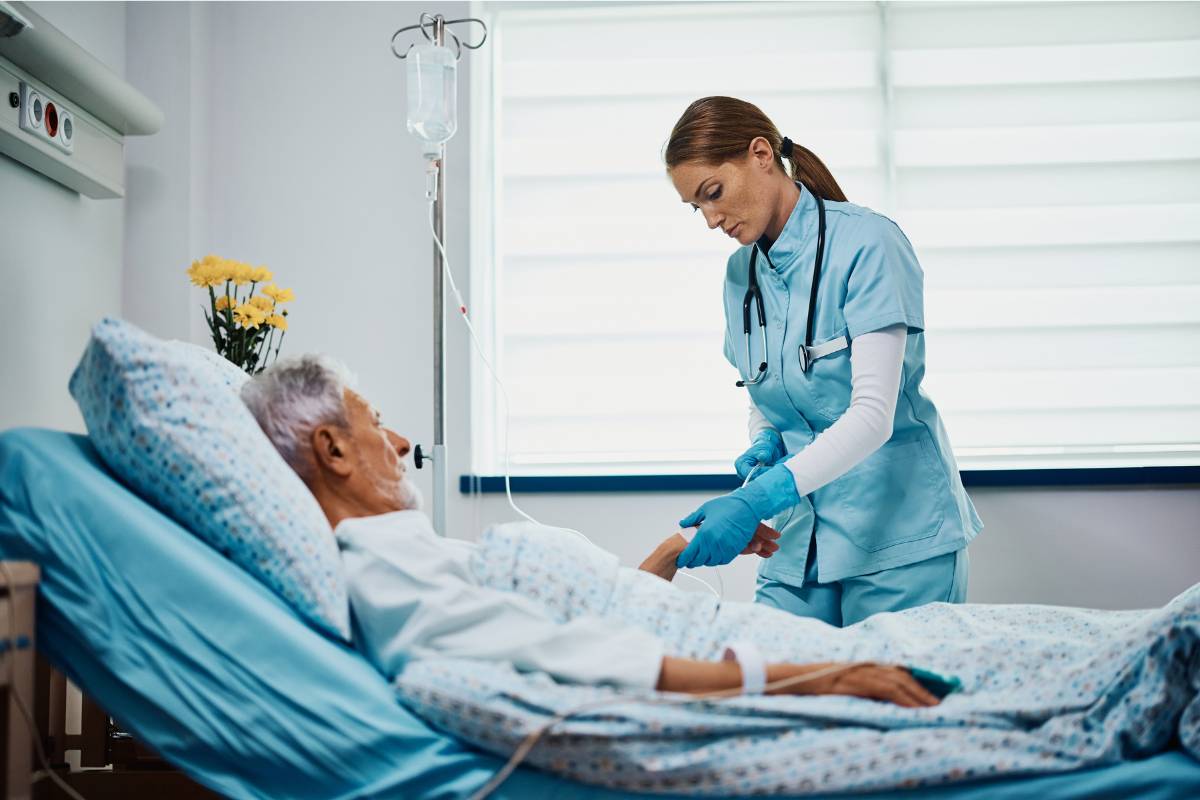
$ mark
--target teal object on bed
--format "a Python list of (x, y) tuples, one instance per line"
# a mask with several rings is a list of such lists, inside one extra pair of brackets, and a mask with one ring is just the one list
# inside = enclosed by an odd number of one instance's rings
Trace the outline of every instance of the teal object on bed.
[[(35, 561), (43, 567), (37, 619), (39, 649), (138, 738), (200, 782), (229, 797), (309, 800), (343, 798), (458, 798), (481, 786), (501, 764), (497, 758), (472, 751), (425, 725), (396, 702), (388, 683), (352, 649), (308, 627), (275, 595), (114, 480), (99, 461), (86, 437), (45, 430), (17, 429), (0, 434), (0, 557)], [(1200, 796), (1200, 765), (1178, 752), (1147, 760), (1083, 773), (857, 796), (867, 798), (1017, 798), (1036, 793), (1047, 798), (1122, 797), (1178, 798)], [(569, 782), (529, 770), (518, 770), (493, 797), (614, 799), (622, 795)]]

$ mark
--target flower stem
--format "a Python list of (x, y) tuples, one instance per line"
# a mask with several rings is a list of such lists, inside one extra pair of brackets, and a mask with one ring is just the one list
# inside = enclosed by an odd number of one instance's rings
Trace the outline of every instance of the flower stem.
[[(270, 352), (270, 340), (274, 335), (274, 328), (272, 327), (267, 336), (263, 337), (259, 344), (259, 348), (255, 354), (254, 370), (258, 371), (258, 364), (263, 352), (264, 344), (268, 357)], [(274, 311), (274, 307), (273, 305), (272, 311)]]
[(273, 327), (271, 331), (270, 337), (267, 341), (263, 356), (263, 364), (264, 370), (270, 360), (271, 348), (274, 343), (277, 329)]
[(210, 328), (210, 335), (212, 336), (217, 353), (220, 354), (221, 348), (220, 339), (218, 335), (217, 326), (215, 322), (217, 313), (218, 313), (215, 306), (216, 302), (216, 297), (212, 285), (207, 286), (210, 298), (211, 318), (206, 312), (206, 321)]
[(234, 338), (235, 328), (233, 318), (233, 304), (234, 298), (231, 293), (230, 282), (226, 280), (225, 287), (225, 295), (227, 299), (227, 305), (225, 310), (226, 322), (226, 336), (222, 355), (231, 362), (236, 364), (237, 362), (234, 356)]

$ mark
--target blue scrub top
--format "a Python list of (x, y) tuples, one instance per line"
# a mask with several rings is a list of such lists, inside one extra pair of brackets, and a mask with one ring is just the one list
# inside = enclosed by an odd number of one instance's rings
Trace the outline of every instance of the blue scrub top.
[[(850, 357), (855, 336), (899, 324), (907, 325), (908, 335), (892, 437), (884, 445), (842, 476), (802, 499), (802, 503), (771, 521), (782, 533), (779, 552), (761, 564), (760, 575), (797, 586), (802, 585), (809, 542), (816, 533), (818, 580), (823, 583), (913, 563), (963, 548), (983, 526), (963, 487), (947, 435), (935, 405), (921, 387), (925, 366), (922, 271), (908, 239), (894, 222), (872, 210), (849, 203), (826, 200), (825, 252), (815, 309), (814, 346), (846, 335), (852, 347), (814, 361), (807, 375), (802, 371), (799, 353), (805, 337), (818, 227), (818, 210), (813, 195), (804, 188), (778, 240), (757, 261), (757, 277), (767, 316), (768, 375), (762, 382), (747, 387), (756, 406), (783, 437), (788, 453), (798, 453), (848, 410), (851, 393)], [(728, 260), (724, 291), (726, 323), (725, 356), (744, 375), (754, 375), (762, 358), (756, 317), (752, 311), (751, 356), (747, 364), (742, 311), (753, 245), (740, 248)]]

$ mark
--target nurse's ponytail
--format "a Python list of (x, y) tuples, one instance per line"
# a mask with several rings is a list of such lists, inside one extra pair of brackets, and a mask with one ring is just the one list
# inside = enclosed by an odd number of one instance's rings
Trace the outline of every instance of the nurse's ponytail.
[(824, 200), (846, 201), (846, 197), (830, 171), (816, 155), (799, 144), (791, 143), (790, 169), (785, 169), (783, 163), (784, 138), (770, 119), (755, 105), (737, 98), (714, 96), (699, 99), (689, 106), (674, 126), (664, 152), (664, 158), (668, 170), (684, 162), (697, 161), (714, 165), (744, 157), (752, 141), (759, 136), (765, 138), (773, 148), (777, 165), (794, 180), (799, 181)]

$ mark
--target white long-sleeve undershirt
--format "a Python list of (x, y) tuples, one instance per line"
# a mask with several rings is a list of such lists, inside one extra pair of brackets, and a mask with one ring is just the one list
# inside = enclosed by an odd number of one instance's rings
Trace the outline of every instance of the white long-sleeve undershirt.
[[(907, 336), (906, 325), (896, 325), (856, 337), (851, 343), (851, 400), (846, 412), (810, 444), (790, 459), (786, 464), (793, 474), (798, 495), (802, 497), (824, 486), (847, 472), (874, 452), (891, 437), (899, 390)], [(748, 427), (751, 441), (761, 431), (772, 426), (751, 400)]]

